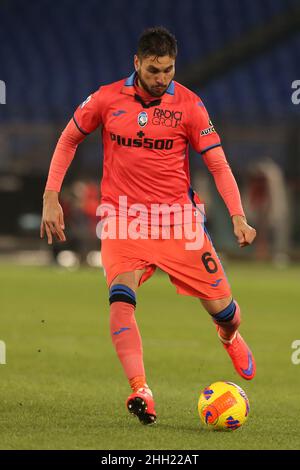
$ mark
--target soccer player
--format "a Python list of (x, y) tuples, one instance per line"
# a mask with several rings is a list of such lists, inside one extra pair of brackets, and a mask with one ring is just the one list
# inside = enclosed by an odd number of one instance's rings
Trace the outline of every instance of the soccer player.
[[(102, 259), (109, 291), (111, 338), (132, 390), (126, 402), (128, 410), (139, 418), (143, 424), (152, 424), (157, 420), (152, 392), (147, 384), (143, 360), (142, 342), (135, 316), (136, 292), (139, 286), (149, 278), (157, 266), (167, 273), (180, 294), (198, 297), (216, 325), (218, 337), (229, 355), (238, 374), (248, 381), (254, 377), (256, 368), (254, 358), (251, 351), (238, 331), (241, 319), (239, 305), (233, 298), (226, 276), (204, 225), (196, 222), (201, 215), (198, 195), (191, 189), (188, 162), (188, 143), (199, 153), (213, 176), (218, 190), (228, 209), (239, 246), (244, 247), (252, 243), (256, 235), (255, 229), (248, 225), (243, 209), (238, 188), (221, 146), (220, 139), (200, 98), (191, 91), (174, 80), (177, 45), (175, 37), (162, 26), (145, 30), (139, 39), (137, 52), (134, 58), (134, 72), (130, 77), (101, 87), (87, 98), (77, 109), (59, 139), (51, 163), (45, 190), (41, 230), (41, 238), (46, 233), (50, 245), (55, 235), (60, 241), (65, 241), (63, 212), (59, 202), (59, 194), (64, 177), (78, 146), (87, 136), (101, 125), (104, 151), (103, 176), (101, 187), (101, 205), (115, 208), (114, 220), (119, 228), (124, 217), (132, 215), (131, 209), (135, 203), (145, 208), (144, 221), (147, 236), (150, 223), (147, 214), (152, 215), (154, 206), (178, 208), (193, 207), (190, 224), (203, 235), (201, 246), (192, 250), (185, 248), (189, 237), (184, 233), (180, 239), (175, 234), (175, 211), (170, 219), (170, 238), (164, 239), (160, 231), (159, 236), (140, 237), (120, 236), (103, 238), (101, 246)], [(159, 231), (164, 227), (160, 213), (156, 223)], [(120, 197), (126, 197), (127, 206), (120, 206)]]

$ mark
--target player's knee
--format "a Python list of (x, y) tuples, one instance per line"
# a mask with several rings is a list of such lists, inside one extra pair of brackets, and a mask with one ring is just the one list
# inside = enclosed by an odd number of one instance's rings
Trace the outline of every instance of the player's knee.
[(240, 309), (238, 303), (234, 300), (232, 300), (229, 305), (218, 313), (212, 316), (215, 323), (224, 325), (225, 323), (229, 324), (234, 323), (234, 324), (237, 329), (241, 322)]
[(135, 308), (136, 304), (136, 296), (134, 291), (130, 288), (124, 284), (115, 284), (110, 288), (109, 293), (109, 301), (110, 305), (111, 305), (116, 302), (124, 302), (133, 305)]

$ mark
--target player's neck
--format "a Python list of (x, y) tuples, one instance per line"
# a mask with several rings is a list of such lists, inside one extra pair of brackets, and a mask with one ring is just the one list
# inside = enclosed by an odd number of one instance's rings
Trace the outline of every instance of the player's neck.
[(136, 77), (135, 83), (134, 85), (137, 93), (144, 101), (148, 101), (157, 100), (158, 98), (150, 94), (142, 85), (138, 77)]

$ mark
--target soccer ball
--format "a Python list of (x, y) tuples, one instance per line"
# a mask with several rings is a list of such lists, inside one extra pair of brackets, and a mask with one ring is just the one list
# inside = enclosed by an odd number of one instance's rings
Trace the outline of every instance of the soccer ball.
[(201, 420), (207, 428), (218, 430), (235, 430), (245, 423), (248, 417), (250, 408), (249, 405), (249, 401), (246, 394), (242, 388), (231, 382), (223, 382), (216, 382), (205, 388), (200, 395), (198, 403), (198, 410)]

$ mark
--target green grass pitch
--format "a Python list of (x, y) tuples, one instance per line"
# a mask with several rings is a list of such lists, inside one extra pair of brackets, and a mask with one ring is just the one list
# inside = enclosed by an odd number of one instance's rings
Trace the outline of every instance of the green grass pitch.
[[(138, 290), (137, 318), (143, 339), (145, 360), (148, 382), (154, 393), (158, 420), (156, 426), (144, 427), (126, 411), (125, 402), (130, 390), (112, 346), (109, 332), (107, 288), (101, 271), (84, 269), (74, 272), (51, 268), (0, 267), (1, 303), (0, 339), (6, 343), (7, 364), (0, 366), (0, 449), (251, 449), (300, 449), (299, 397), (300, 383), (300, 365), (293, 365), (291, 361), (293, 340), (300, 339), (299, 294), (300, 266), (278, 271), (268, 266), (229, 263), (226, 267), (235, 297), (242, 307), (243, 321), (241, 331), (251, 346), (257, 361), (257, 377), (249, 384), (236, 374), (226, 353), (218, 342), (213, 324), (197, 299), (177, 295), (167, 276), (158, 273)], [(245, 426), (232, 433), (212, 432), (202, 427), (197, 412), (198, 395), (204, 387), (217, 380), (233, 381), (244, 388), (250, 400), (250, 416)]]

